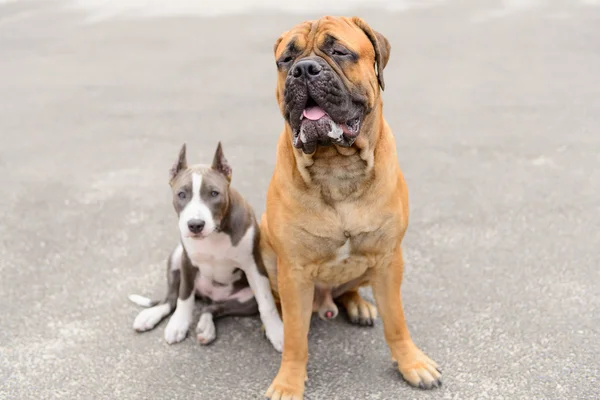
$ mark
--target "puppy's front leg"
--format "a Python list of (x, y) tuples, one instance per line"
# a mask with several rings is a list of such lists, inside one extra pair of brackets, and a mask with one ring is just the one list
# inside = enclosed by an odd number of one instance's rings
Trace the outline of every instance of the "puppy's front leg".
[(312, 310), (315, 284), (304, 274), (302, 269), (292, 269), (292, 264), (278, 258), (278, 286), (282, 307), (284, 326), (284, 341), (282, 359), (279, 372), (266, 393), (266, 397), (270, 399), (280, 399), (299, 400), (303, 399), (304, 387), (306, 376), (306, 367), (308, 359), (308, 334)]
[(249, 262), (244, 267), (244, 271), (256, 300), (258, 304), (261, 319), (265, 327), (266, 335), (273, 346), (278, 352), (282, 351), (284, 338), (283, 325), (275, 304), (271, 289), (269, 280), (267, 276), (261, 274), (255, 262)]
[(194, 282), (198, 269), (185, 262), (181, 267), (181, 277), (179, 293), (175, 311), (168, 323), (164, 333), (165, 340), (170, 344), (176, 343), (182, 341), (186, 336), (192, 319), (195, 302)]
[(430, 389), (441, 385), (441, 373), (437, 368), (437, 364), (422, 352), (412, 341), (406, 323), (402, 304), (400, 287), (403, 273), (403, 260), (401, 247), (399, 246), (394, 252), (392, 261), (390, 265), (381, 265), (377, 267), (372, 282), (373, 293), (383, 322), (385, 338), (392, 354), (393, 359), (398, 362), (398, 368), (404, 379), (411, 385), (424, 389)]

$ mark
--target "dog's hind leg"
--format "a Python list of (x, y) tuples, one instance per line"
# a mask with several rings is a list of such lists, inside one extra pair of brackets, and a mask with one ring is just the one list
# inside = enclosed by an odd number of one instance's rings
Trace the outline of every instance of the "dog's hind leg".
[(196, 329), (197, 339), (201, 344), (206, 345), (212, 343), (216, 338), (216, 328), (213, 320), (216, 319), (227, 316), (252, 316), (258, 314), (258, 304), (253, 296), (251, 299), (245, 302), (241, 302), (235, 299), (221, 302), (217, 302), (204, 306)]
[(374, 322), (377, 317), (377, 310), (375, 306), (369, 302), (363, 299), (359, 293), (358, 288), (347, 291), (335, 299), (344, 307), (351, 323), (363, 326), (373, 326)]
[(141, 332), (147, 331), (153, 329), (156, 325), (173, 311), (176, 305), (179, 289), (181, 276), (180, 267), (181, 259), (180, 250), (179, 246), (170, 256), (167, 263), (167, 294), (163, 300), (159, 302), (148, 299), (141, 296), (133, 295), (128, 297), (137, 304), (143, 306), (146, 304), (151, 307), (140, 312), (134, 321), (133, 326), (134, 330)]

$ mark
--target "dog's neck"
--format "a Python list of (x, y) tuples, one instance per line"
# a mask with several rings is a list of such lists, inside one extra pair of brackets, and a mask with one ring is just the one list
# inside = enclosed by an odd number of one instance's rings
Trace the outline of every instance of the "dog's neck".
[[(382, 106), (380, 100), (365, 119), (360, 132), (370, 132), (366, 134), (360, 133), (353, 145), (347, 148), (334, 145), (326, 147), (318, 147), (313, 154), (304, 154), (302, 150), (294, 148), (290, 145), (290, 150), (293, 151), (297, 170), (304, 183), (309, 187), (320, 189), (324, 201), (332, 203), (347, 200), (360, 196), (369, 186), (372, 179), (375, 160), (374, 150), (383, 129)], [(286, 125), (286, 132), (290, 127)]]

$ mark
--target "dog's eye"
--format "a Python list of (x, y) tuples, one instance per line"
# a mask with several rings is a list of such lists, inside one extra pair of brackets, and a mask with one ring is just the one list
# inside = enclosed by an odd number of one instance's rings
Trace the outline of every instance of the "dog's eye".
[(218, 196), (219, 194), (219, 192), (217, 191), (213, 191), (215, 190), (211, 191), (211, 195), (213, 198)]
[(346, 50), (342, 48), (334, 48), (332, 51), (332, 55), (335, 56), (345, 56), (349, 54), (350, 53)]
[(287, 55), (287, 56), (279, 60), (277, 63), (279, 66), (283, 66), (293, 61), (294, 57), (290, 56), (292, 55)]
[(183, 200), (184, 199), (186, 198), (186, 193), (183, 191), (181, 191), (178, 193), (178, 197)]

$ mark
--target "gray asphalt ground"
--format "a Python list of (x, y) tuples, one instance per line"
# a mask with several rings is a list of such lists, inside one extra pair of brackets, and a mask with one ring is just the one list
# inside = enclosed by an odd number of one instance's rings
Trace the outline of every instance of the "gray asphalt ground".
[[(176, 219), (171, 204), (166, 174), (185, 140), (191, 161), (208, 162), (219, 139), (234, 168), (234, 184), (260, 213), (264, 211), (265, 192), (274, 166), (276, 141), (283, 123), (274, 99), (275, 67), (271, 47), (281, 31), (324, 12), (249, 11), (206, 18), (195, 6), (188, 15), (145, 15), (138, 9), (125, 13), (95, 4), (79, 8), (68, 2), (22, 0), (0, 4), (0, 399), (259, 399), (277, 372), (280, 357), (261, 335), (259, 318), (221, 320), (217, 325), (219, 340), (207, 348), (190, 339), (170, 347), (163, 340), (164, 323), (151, 333), (135, 334), (130, 326), (139, 308), (126, 300), (129, 293), (161, 296), (164, 288), (164, 260), (177, 240)], [(411, 192), (411, 222), (404, 246), (407, 263), (403, 292), (409, 326), (417, 344), (442, 365), (444, 388), (427, 393), (407, 387), (391, 364), (380, 323), (368, 330), (346, 324), (343, 314), (331, 324), (312, 319), (307, 399), (592, 399), (600, 398), (600, 7), (593, 1), (503, 2), (467, 1), (428, 2), (428, 6), (388, 11), (383, 5), (343, 13), (360, 15), (390, 40), (393, 48), (386, 74), (385, 114), (396, 135), (400, 161)]]

